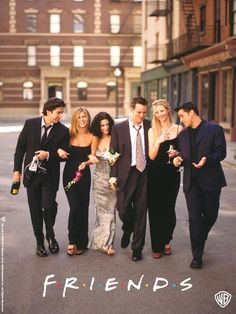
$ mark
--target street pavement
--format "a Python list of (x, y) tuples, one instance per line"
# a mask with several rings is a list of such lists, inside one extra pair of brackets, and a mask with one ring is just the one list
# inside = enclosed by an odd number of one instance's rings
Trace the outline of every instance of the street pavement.
[[(177, 223), (172, 244), (173, 255), (165, 256), (158, 260), (154, 260), (151, 255), (149, 228), (147, 228), (146, 241), (143, 253), (144, 259), (137, 263), (131, 262), (131, 248), (120, 249), (121, 229), (121, 224), (117, 215), (117, 229), (115, 242), (116, 256), (110, 257), (100, 252), (88, 250), (81, 256), (68, 257), (65, 252), (68, 243), (67, 234), (68, 204), (61, 183), (57, 199), (59, 207), (55, 230), (57, 239), (60, 244), (60, 252), (56, 255), (50, 255), (46, 258), (40, 258), (35, 255), (35, 242), (31, 226), (25, 188), (21, 186), (19, 194), (15, 197), (9, 194), (13, 165), (13, 156), (19, 130), (16, 123), (0, 126), (1, 157), (0, 164), (0, 193), (1, 245), (1, 311), (10, 314), (33, 314), (56, 313), (60, 314), (115, 313), (138, 313), (145, 314), (160, 313), (195, 314), (236, 313), (236, 231), (235, 227), (236, 221), (235, 203), (236, 199), (236, 182), (235, 143), (227, 143), (228, 149), (228, 156), (223, 164), (228, 185), (222, 190), (220, 211), (218, 219), (208, 238), (204, 258), (204, 267), (200, 270), (192, 270), (189, 266), (191, 255), (188, 226), (188, 218), (185, 201), (181, 186), (176, 205)], [(215, 300), (215, 294), (221, 291), (225, 291), (232, 295), (228, 305), (223, 309)], [(95, 211), (92, 189), (89, 220), (90, 232), (94, 223)], [(7, 126), (12, 129), (2, 129)]]

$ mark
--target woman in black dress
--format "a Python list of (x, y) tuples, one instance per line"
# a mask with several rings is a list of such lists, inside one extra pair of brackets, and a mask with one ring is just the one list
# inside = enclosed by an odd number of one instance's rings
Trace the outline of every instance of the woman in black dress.
[[(70, 131), (70, 135), (69, 156), (64, 168), (63, 177), (63, 182), (70, 209), (69, 214), (68, 227), (68, 231), (69, 244), (67, 248), (67, 253), (69, 256), (82, 254), (87, 247), (88, 243), (88, 212), (90, 196), (91, 176), (89, 165), (91, 164), (87, 156), (91, 153), (91, 149), (92, 135), (90, 131), (90, 115), (87, 109), (83, 108), (78, 108), (72, 115)], [(76, 175), (78, 169), (82, 175), (77, 183), (71, 184)], [(62, 151), (59, 151), (59, 155), (63, 153)]]
[(151, 242), (153, 254), (151, 255), (155, 258), (160, 258), (162, 254), (169, 255), (171, 254), (170, 242), (172, 238), (176, 222), (175, 205), (180, 183), (180, 173), (176, 171), (176, 169), (169, 158), (168, 152), (172, 147), (176, 152), (178, 149), (177, 143), (178, 145), (177, 137), (182, 128), (182, 127), (173, 123), (172, 120), (169, 103), (165, 99), (160, 99), (153, 102), (153, 113), (152, 126), (149, 130), (148, 136), (149, 142), (149, 159), (150, 157), (148, 174), (149, 178), (148, 183), (148, 207), (150, 228)]

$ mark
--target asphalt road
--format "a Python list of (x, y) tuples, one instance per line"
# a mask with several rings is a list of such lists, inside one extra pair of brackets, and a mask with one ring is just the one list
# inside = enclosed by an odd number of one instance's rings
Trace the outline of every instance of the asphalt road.
[[(173, 254), (169, 257), (165, 256), (158, 260), (154, 260), (151, 255), (149, 230), (147, 229), (145, 248), (143, 252), (144, 258), (141, 262), (135, 263), (131, 261), (131, 248), (120, 249), (120, 240), (122, 235), (120, 222), (117, 216), (117, 230), (115, 244), (116, 254), (113, 258), (98, 252), (89, 250), (81, 256), (70, 257), (66, 256), (68, 205), (62, 186), (58, 193), (59, 210), (55, 230), (61, 249), (58, 255), (50, 255), (46, 258), (40, 258), (35, 255), (35, 244), (30, 219), (25, 190), (22, 185), (18, 196), (9, 195), (13, 165), (13, 155), (18, 133), (0, 134), (1, 148), (0, 173), (1, 260), (1, 311), (14, 314), (33, 314), (56, 313), (60, 314), (115, 313), (142, 313), (147, 314), (155, 313), (166, 314), (170, 313), (195, 314), (236, 313), (236, 213), (235, 209), (236, 197), (236, 169), (228, 167), (225, 170), (228, 186), (222, 190), (221, 205), (218, 219), (207, 241), (204, 259), (204, 267), (200, 270), (194, 270), (190, 269), (191, 254), (188, 227), (188, 219), (185, 201), (181, 189), (178, 197), (176, 209), (177, 215), (177, 225), (172, 243)], [(232, 295), (230, 303), (223, 309), (215, 302), (215, 295), (220, 291), (226, 291)], [(91, 191), (90, 220), (90, 230), (94, 222), (94, 209), (93, 196)]]

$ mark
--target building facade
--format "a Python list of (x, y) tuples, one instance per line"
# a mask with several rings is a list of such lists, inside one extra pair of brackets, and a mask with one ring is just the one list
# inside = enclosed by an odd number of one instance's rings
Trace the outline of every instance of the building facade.
[[(227, 140), (236, 140), (236, 70), (236, 0), (230, 0), (181, 0), (168, 0), (164, 1), (143, 1), (143, 31), (144, 61), (141, 76), (144, 92), (151, 102), (155, 98), (167, 98), (170, 102), (173, 109), (183, 102), (191, 100), (198, 105), (202, 117), (209, 120), (214, 120), (223, 126)], [(166, 34), (164, 38), (160, 36), (164, 28)], [(152, 37), (147, 36), (151, 30)]]
[(105, 110), (115, 117), (125, 115), (131, 98), (140, 94), (140, 74), (142, 59), (141, 36), (141, 1), (73, 0), (1, 0), (0, 9), (0, 116), (38, 114), (41, 110), (43, 103), (50, 97), (56, 96), (65, 100), (68, 114), (76, 107), (84, 106), (88, 108), (92, 115), (101, 110)]

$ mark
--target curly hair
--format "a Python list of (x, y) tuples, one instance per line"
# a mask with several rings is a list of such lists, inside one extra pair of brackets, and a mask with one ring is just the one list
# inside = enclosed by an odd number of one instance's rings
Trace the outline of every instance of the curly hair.
[(114, 125), (114, 121), (112, 117), (106, 112), (100, 112), (94, 117), (92, 122), (91, 125), (91, 131), (93, 135), (99, 138), (103, 137), (102, 136), (101, 128), (100, 125), (102, 120), (108, 120), (109, 124), (109, 135), (111, 134), (111, 130), (113, 125)]

